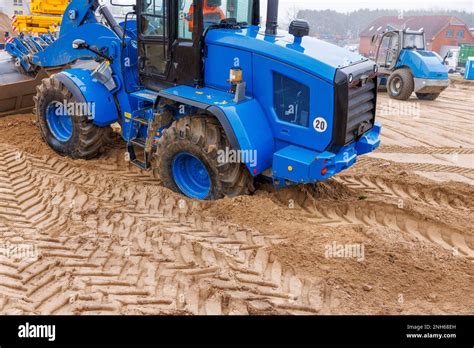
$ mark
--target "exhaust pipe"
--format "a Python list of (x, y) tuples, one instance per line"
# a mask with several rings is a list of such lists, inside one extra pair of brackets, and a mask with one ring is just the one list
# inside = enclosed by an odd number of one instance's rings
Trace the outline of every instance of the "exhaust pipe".
[(278, 20), (279, 0), (268, 0), (267, 15), (266, 29), (265, 34), (268, 35), (274, 36), (277, 34), (278, 22)]

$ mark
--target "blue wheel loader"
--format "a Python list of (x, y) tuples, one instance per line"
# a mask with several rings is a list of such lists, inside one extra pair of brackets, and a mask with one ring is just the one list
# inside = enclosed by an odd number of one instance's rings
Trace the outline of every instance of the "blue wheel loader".
[[(251, 193), (256, 176), (267, 177), (278, 187), (323, 181), (352, 166), (359, 156), (375, 150), (380, 144), (380, 124), (375, 121), (377, 90), (377, 66), (373, 61), (328, 43), (309, 37), (309, 24), (301, 20), (292, 21), (288, 32), (278, 30), (278, 0), (269, 0), (266, 27), (260, 26), (260, 5), (258, 0), (137, 0), (122, 23), (117, 23), (109, 8), (93, 0), (72, 0), (66, 10), (58, 37), (17, 37), (6, 46), (18, 69), (31, 76), (31, 84), (37, 84), (37, 76), (53, 69), (58, 69), (38, 85), (34, 101), (34, 109), (43, 138), (57, 153), (74, 158), (90, 159), (100, 154), (112, 124), (119, 123), (130, 162), (143, 170), (150, 171), (167, 187), (194, 199), (217, 199)], [(0, 107), (7, 109), (11, 100), (0, 97)], [(0, 92), (14, 88), (14, 84), (0, 86)]]
[(391, 28), (380, 36), (376, 35), (372, 38), (372, 44), (378, 44), (377, 50), (376, 61), (379, 66), (379, 84), (386, 87), (388, 93), (391, 98), (401, 100), (408, 100), (414, 91), (419, 100), (435, 100), (440, 94), (444, 90), (449, 86), (448, 69), (438, 55), (433, 52), (426, 50), (424, 31), (417, 31), (406, 29), (403, 30), (399, 29)]

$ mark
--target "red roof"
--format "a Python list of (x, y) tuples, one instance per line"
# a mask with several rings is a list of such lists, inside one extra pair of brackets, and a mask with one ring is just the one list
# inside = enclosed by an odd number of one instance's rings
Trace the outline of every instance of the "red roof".
[(449, 24), (454, 25), (467, 25), (457, 17), (444, 15), (440, 15), (438, 16), (404, 16), (402, 20), (396, 16), (384, 16), (375, 20), (370, 24), (361, 32), (360, 37), (372, 37), (374, 34), (381, 33), (386, 30), (389, 25), (402, 29), (418, 30), (423, 29), (427, 40), (431, 40), (445, 27)]

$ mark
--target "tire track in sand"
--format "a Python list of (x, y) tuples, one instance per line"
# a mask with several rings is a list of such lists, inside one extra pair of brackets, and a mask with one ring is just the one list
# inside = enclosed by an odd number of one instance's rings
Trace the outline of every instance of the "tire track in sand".
[(312, 222), (324, 225), (333, 226), (363, 225), (370, 227), (377, 227), (390, 228), (406, 235), (410, 235), (421, 241), (427, 241), (438, 245), (448, 250), (457, 252), (461, 255), (474, 259), (474, 235), (472, 230), (462, 231), (452, 227), (440, 221), (434, 220), (415, 212), (400, 208), (395, 205), (386, 203), (381, 201), (359, 201), (357, 202), (350, 202), (331, 205), (319, 205), (312, 208), (312, 212), (316, 217), (311, 219)]
[(188, 201), (160, 187), (130, 183), (118, 176), (90, 172), (45, 158), (30, 156), (18, 158), (16, 151), (0, 146), (0, 245), (24, 245), (33, 247), (35, 252), (27, 258), (16, 255), (0, 255), (0, 312), (6, 314), (99, 314), (149, 314), (176, 313), (209, 314), (284, 313), (330, 313), (330, 289), (324, 280), (306, 279), (283, 267), (268, 248), (280, 240), (262, 235), (257, 231), (200, 217), (200, 203)]
[(382, 153), (395, 153), (418, 154), (429, 154), (427, 155), (440, 154), (448, 155), (457, 154), (474, 154), (474, 148), (466, 148), (444, 147), (425, 147), (421, 146), (415, 147), (409, 147), (393, 145), (383, 145), (376, 151)]
[(359, 169), (368, 168), (374, 165), (380, 165), (380, 163), (397, 163), (405, 169), (413, 171), (428, 172), (441, 172), (457, 174), (470, 176), (474, 176), (474, 169), (471, 168), (439, 164), (429, 163), (421, 163), (401, 162), (397, 162), (390, 160), (380, 158), (365, 156), (357, 161), (357, 168)]
[(416, 202), (422, 202), (429, 205), (437, 207), (456, 209), (463, 208), (470, 209), (474, 206), (469, 195), (465, 195), (455, 192), (437, 184), (408, 183), (404, 181), (377, 175), (339, 175), (334, 180), (350, 188), (363, 191), (372, 194), (387, 197), (412, 200)]

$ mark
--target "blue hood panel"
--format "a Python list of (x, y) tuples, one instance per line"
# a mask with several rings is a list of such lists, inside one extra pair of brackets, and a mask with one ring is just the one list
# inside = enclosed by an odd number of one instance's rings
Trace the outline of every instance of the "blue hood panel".
[(342, 68), (368, 60), (366, 58), (335, 45), (310, 37), (304, 37), (301, 44), (294, 43), (294, 37), (286, 32), (279, 32), (279, 36), (276, 37), (263, 35), (259, 27), (253, 26), (246, 29), (218, 29), (210, 30), (206, 37), (206, 44), (212, 44), (225, 46), (247, 51), (278, 60), (312, 74), (332, 83), (337, 69)]
[(418, 78), (435, 79), (443, 80), (448, 79), (448, 69), (433, 52), (429, 51), (419, 50), (414, 50), (404, 49), (400, 55), (399, 61), (397, 65), (399, 67), (403, 66), (407, 66), (411, 68), (414, 77)]

